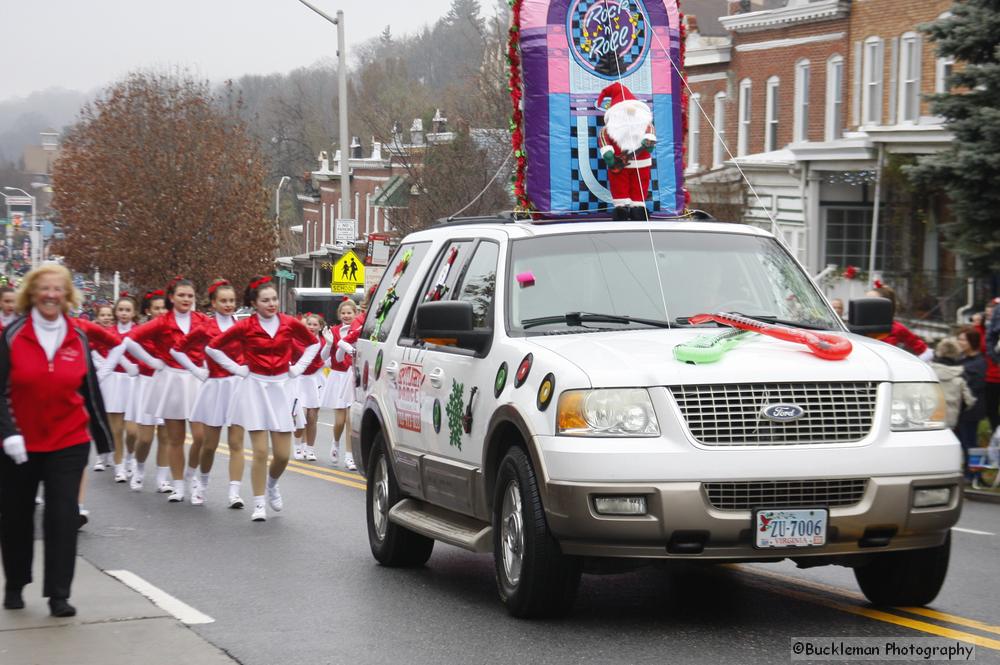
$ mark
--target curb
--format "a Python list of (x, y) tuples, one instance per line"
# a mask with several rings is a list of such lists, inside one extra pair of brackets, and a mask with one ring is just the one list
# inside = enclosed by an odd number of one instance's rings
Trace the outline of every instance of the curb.
[(963, 493), (965, 499), (980, 502), (993, 503), (1000, 504), (1000, 493), (996, 492), (977, 490), (969, 489), (965, 489)]

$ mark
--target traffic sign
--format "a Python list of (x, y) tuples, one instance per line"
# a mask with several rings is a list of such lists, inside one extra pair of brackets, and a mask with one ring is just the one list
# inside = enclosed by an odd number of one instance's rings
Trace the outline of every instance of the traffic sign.
[(351, 294), (359, 289), (363, 289), (365, 284), (365, 267), (363, 262), (353, 251), (349, 250), (333, 265), (331, 289), (334, 293)]
[(20, 196), (6, 196), (5, 199), (7, 207), (14, 206), (32, 206), (32, 200), (30, 197)]

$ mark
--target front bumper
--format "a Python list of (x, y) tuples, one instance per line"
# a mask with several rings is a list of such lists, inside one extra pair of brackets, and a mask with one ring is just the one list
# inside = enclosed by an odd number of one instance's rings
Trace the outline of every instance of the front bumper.
[[(632, 483), (578, 483), (549, 480), (544, 488), (546, 513), (549, 527), (566, 554), (604, 557), (751, 560), (836, 556), (894, 550), (926, 548), (942, 544), (950, 528), (958, 521), (961, 509), (961, 476), (957, 474), (921, 475), (870, 477), (861, 499), (857, 504), (829, 508), (827, 544), (821, 547), (759, 550), (753, 547), (751, 510), (721, 510), (712, 505), (700, 482)], [(646, 497), (647, 515), (633, 517), (598, 515), (594, 507), (594, 496), (642, 495)], [(917, 487), (953, 487), (949, 505), (929, 508), (912, 508), (913, 492)]]

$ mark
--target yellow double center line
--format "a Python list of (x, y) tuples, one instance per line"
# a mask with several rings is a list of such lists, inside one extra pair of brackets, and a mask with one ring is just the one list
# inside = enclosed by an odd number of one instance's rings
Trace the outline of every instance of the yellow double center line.
[[(830, 585), (738, 564), (731, 564), (724, 566), (738, 573), (747, 583), (772, 593), (814, 604), (820, 605), (843, 612), (907, 628), (931, 635), (958, 640), (1000, 652), (1000, 640), (990, 637), (967, 632), (906, 616), (908, 614), (1000, 636), (1000, 626), (927, 608), (918, 607), (892, 608), (896, 613), (861, 605), (867, 602), (862, 594)], [(357, 474), (305, 463), (290, 459), (288, 471), (365, 491), (366, 487), (364, 479)], [(221, 444), (217, 452), (228, 455), (229, 451)], [(252, 453), (245, 451), (243, 457), (252, 462)], [(780, 582), (782, 586), (776, 586), (774, 582)]]

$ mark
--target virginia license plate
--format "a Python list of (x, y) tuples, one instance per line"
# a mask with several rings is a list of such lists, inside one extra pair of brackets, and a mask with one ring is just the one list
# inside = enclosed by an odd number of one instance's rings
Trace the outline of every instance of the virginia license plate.
[(755, 547), (761, 549), (797, 547), (812, 547), (826, 545), (828, 510), (824, 508), (809, 508), (807, 509), (776, 509), (758, 510), (754, 512)]

